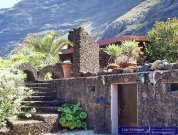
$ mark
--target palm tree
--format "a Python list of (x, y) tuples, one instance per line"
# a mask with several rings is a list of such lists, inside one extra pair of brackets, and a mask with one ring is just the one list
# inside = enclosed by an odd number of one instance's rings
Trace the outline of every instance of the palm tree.
[(41, 52), (48, 55), (50, 57), (54, 58), (54, 59), (57, 63), (60, 59), (58, 54), (64, 46), (68, 45), (72, 45), (71, 44), (68, 39), (63, 38), (59, 39), (57, 38), (58, 34), (55, 32), (50, 32), (43, 36), (43, 38), (41, 38), (35, 35), (31, 34), (29, 35), (31, 36), (24, 41), (25, 46), (29, 48), (33, 48), (35, 52)]

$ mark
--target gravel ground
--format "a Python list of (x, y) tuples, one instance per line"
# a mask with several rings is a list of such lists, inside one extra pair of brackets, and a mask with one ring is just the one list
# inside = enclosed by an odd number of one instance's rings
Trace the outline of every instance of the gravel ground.
[[(77, 131), (64, 131), (64, 132), (58, 132), (58, 133), (54, 133), (54, 134), (44, 134), (44, 135), (101, 135), (101, 134), (94, 134), (94, 131), (93, 130), (81, 130), (80, 132), (78, 129)], [(102, 134), (103, 135), (103, 134)], [(106, 134), (105, 135), (106, 135)]]

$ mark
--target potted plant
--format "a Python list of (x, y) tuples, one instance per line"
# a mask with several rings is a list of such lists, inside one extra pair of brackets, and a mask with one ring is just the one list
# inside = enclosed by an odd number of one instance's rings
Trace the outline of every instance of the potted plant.
[(122, 55), (120, 55), (120, 56), (116, 58), (116, 62), (121, 68), (125, 68), (129, 66), (135, 66), (133, 67), (137, 66), (137, 60), (139, 56), (139, 55), (141, 52), (141, 47), (139, 47), (138, 42), (137, 43), (134, 39), (133, 41), (131, 40), (127, 40), (123, 42), (121, 46), (122, 50)]
[(64, 77), (67, 78), (71, 77), (73, 67), (71, 61), (70, 60), (66, 60), (65, 62), (64, 60), (62, 64), (61, 62), (62, 70), (63, 68)]
[(111, 44), (105, 48), (104, 51), (105, 52), (109, 55), (110, 55), (110, 57), (108, 61), (108, 64), (107, 68), (110, 69), (115, 69), (119, 67), (118, 63), (117, 65), (116, 62), (116, 58), (121, 55), (122, 51), (122, 48), (119, 46), (115, 44)]

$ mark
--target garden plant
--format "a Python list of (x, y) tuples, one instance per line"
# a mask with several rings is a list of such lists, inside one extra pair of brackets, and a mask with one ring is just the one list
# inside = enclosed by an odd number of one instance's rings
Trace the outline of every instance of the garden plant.
[[(23, 106), (21, 105), (21, 101), (23, 101), (27, 96), (31, 95), (32, 92), (33, 91), (28, 88), (24, 86), (23, 85), (25, 77), (25, 74), (22, 73), (22, 71), (18, 70), (15, 65), (12, 65), (8, 67), (7, 66), (5, 62), (3, 63), (1, 59), (0, 64), (1, 62), (0, 67), (0, 128), (5, 127), (6, 125), (6, 119), (9, 118), (17, 118), (18, 115), (29, 117), (31, 116), (31, 113), (35, 111), (33, 108), (27, 112), (25, 112), (22, 110)], [(4, 68), (5, 67), (7, 68)]]
[(110, 54), (110, 57), (108, 63), (111, 61), (117, 65), (121, 65), (120, 66), (126, 63), (131, 62), (136, 64), (141, 52), (141, 47), (139, 47), (138, 42), (130, 40), (128, 40), (124, 41), (121, 45), (114, 44), (111, 44), (104, 49), (104, 53), (105, 51), (109, 56)]
[(147, 60), (148, 60), (151, 62), (153, 62), (157, 60), (166, 60), (169, 62), (176, 62), (178, 59), (178, 19), (176, 18), (172, 18), (174, 19), (168, 19), (167, 21), (163, 22), (156, 22), (153, 29), (148, 32), (148, 37), (149, 43), (146, 44), (145, 55), (147, 56)]
[(87, 113), (83, 111), (83, 110), (80, 104), (79, 103), (77, 104), (65, 104), (57, 110), (60, 112), (60, 117), (59, 122), (62, 127), (69, 128), (69, 129), (80, 128), (86, 129), (87, 127), (86, 119), (87, 117)]

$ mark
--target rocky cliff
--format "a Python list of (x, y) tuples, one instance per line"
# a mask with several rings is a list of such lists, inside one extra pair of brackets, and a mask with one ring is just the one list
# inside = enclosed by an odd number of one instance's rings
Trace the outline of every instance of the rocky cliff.
[(165, 20), (172, 17), (178, 16), (178, 0), (111, 0), (113, 1), (107, 0), (53, 0), (23, 0), (17, 4), (13, 7), (8, 9), (0, 9), (0, 56), (4, 56), (9, 53), (12, 49), (26, 37), (28, 33), (35, 33), (39, 35), (43, 35), (45, 33), (52, 30), (59, 31), (61, 36), (65, 36), (68, 32), (70, 30), (75, 27), (82, 26), (97, 39), (102, 39), (118, 35), (119, 34), (141, 35), (145, 35), (150, 28), (152, 27), (156, 20)]

